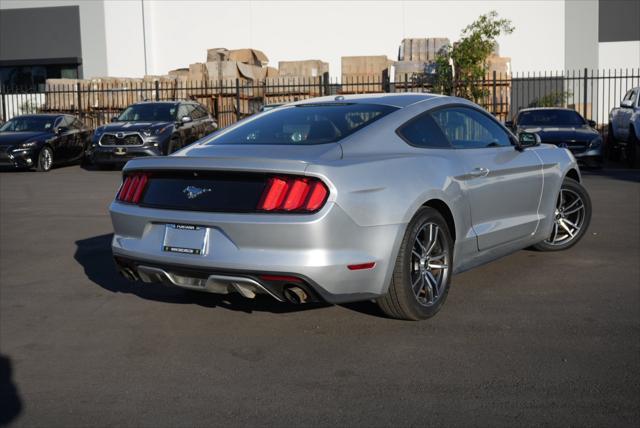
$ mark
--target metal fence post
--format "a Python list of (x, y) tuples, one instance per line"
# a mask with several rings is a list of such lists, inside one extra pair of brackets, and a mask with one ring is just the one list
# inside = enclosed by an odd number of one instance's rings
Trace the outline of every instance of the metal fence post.
[(323, 93), (323, 77), (321, 74), (319, 77), (319, 95), (321, 96), (325, 95)]
[(497, 73), (494, 69), (492, 75), (493, 73), (492, 89), (493, 93), (492, 100), (492, 112), (495, 116), (497, 112), (497, 100), (496, 83), (496, 79)]
[(583, 116), (586, 120), (587, 118), (587, 105), (588, 99), (587, 92), (588, 82), (587, 73), (588, 71), (586, 67), (584, 68), (583, 85)]
[(157, 80), (155, 80), (155, 100), (158, 101), (160, 100), (159, 87), (159, 81)]
[(2, 121), (6, 123), (7, 118), (6, 101), (5, 92), (5, 88), (3, 84), (0, 84), (0, 101), (2, 104)]
[(77, 82), (76, 84), (77, 96), (77, 104), (78, 116), (81, 116), (82, 111), (81, 98), (81, 86), (80, 82)]
[(235, 82), (236, 96), (236, 120), (239, 121), (240, 119), (240, 87), (239, 80), (237, 77)]

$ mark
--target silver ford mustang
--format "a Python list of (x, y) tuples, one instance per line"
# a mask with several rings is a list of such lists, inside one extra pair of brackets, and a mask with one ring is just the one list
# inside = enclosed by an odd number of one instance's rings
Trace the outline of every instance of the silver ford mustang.
[(577, 163), (568, 150), (540, 143), (538, 135), (523, 133), (518, 138), (480, 107), (463, 99), (435, 95), (406, 93), (324, 97), (298, 102), (251, 117), (167, 157), (133, 159), (125, 166), (123, 183), (109, 209), (115, 231), (112, 246), (118, 271), (128, 279), (217, 293), (237, 292), (249, 299), (264, 293), (279, 301), (298, 303), (321, 301), (333, 303), (374, 299), (389, 317), (417, 320), (433, 316), (446, 300), (452, 276), (528, 246), (547, 251), (566, 249), (581, 240), (591, 218), (591, 200), (582, 185)]

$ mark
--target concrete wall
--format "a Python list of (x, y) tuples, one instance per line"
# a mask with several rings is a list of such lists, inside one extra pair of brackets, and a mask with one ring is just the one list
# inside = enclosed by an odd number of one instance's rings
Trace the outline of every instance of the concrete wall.
[(105, 31), (105, 25), (103, 1), (99, 0), (93, 1), (69, 0), (49, 0), (45, 1), (37, 0), (2, 0), (0, 3), (0, 9), (39, 8), (46, 7), (75, 6), (79, 6), (80, 24), (80, 34), (82, 57), (82, 72), (84, 76), (102, 76), (108, 74)]
[(591, 0), (573, 0), (571, 1), (565, 1), (564, 37), (565, 41), (564, 50), (565, 59), (564, 64), (564, 70), (581, 70), (585, 68), (594, 69), (598, 69), (598, 33), (599, 11), (599, 2)]

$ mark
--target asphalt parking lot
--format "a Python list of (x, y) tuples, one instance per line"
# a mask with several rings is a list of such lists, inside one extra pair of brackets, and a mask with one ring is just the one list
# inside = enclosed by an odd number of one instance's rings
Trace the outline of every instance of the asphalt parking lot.
[(72, 165), (46, 174), (25, 172), (0, 173), (0, 422), (17, 426), (300, 426), (355, 425), (360, 426), (489, 425), (593, 425), (638, 426), (640, 422), (640, 171), (610, 170), (585, 175), (585, 183), (592, 196), (594, 211), (591, 227), (583, 241), (568, 252), (554, 253), (522, 252), (456, 277), (443, 312), (427, 322), (407, 322), (385, 319), (372, 303), (303, 308), (273, 302), (265, 297), (252, 302), (241, 298), (189, 293), (176, 289), (131, 284), (118, 277), (112, 265), (109, 246), (111, 229), (107, 208), (121, 179), (118, 171), (88, 171)]

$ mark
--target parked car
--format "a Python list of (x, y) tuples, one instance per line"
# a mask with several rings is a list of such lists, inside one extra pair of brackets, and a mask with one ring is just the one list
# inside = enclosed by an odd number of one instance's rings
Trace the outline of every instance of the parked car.
[(53, 165), (81, 161), (90, 143), (93, 131), (84, 125), (82, 121), (73, 115), (63, 114), (33, 114), (15, 117), (0, 126), (0, 166), (8, 166), (22, 168), (34, 168), (39, 171), (48, 172)]
[(640, 87), (636, 87), (628, 91), (618, 107), (611, 110), (609, 117), (607, 147), (607, 151), (612, 158), (616, 160), (622, 152), (624, 153), (630, 167), (640, 166)]
[(452, 275), (483, 264), (531, 245), (542, 251), (565, 250), (580, 241), (590, 223), (591, 209), (590, 197), (582, 185), (578, 166), (570, 151), (542, 143), (536, 134), (522, 132), (519, 140), (485, 110), (461, 98), (409, 93), (327, 97), (297, 102), (245, 120), (191, 146), (169, 159), (148, 158), (131, 160), (124, 168), (123, 183), (109, 209), (114, 229), (112, 248), (118, 271), (127, 278), (216, 293), (238, 292), (249, 299), (262, 292), (277, 300), (298, 303), (313, 301), (340, 302), (375, 299), (386, 314), (394, 318), (418, 320), (435, 315), (446, 299)]
[(595, 128), (596, 124), (593, 120), (586, 120), (577, 112), (573, 109), (541, 107), (543, 108), (529, 108), (520, 110), (512, 122), (506, 122), (507, 126), (512, 129), (514, 133), (525, 132), (534, 132), (540, 136), (542, 143), (548, 143), (569, 149), (577, 160), (585, 166), (601, 168), (603, 163), (603, 150), (602, 137)]
[(113, 123), (97, 128), (93, 140), (89, 154), (93, 163), (100, 165), (121, 164), (135, 157), (167, 155), (217, 130), (217, 125), (205, 107), (195, 102), (189, 101), (172, 101), (150, 102), (146, 101), (134, 104), (128, 107), (118, 116), (113, 118)]

